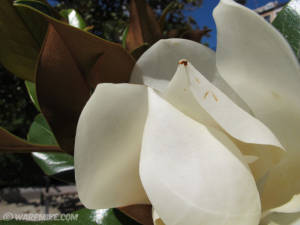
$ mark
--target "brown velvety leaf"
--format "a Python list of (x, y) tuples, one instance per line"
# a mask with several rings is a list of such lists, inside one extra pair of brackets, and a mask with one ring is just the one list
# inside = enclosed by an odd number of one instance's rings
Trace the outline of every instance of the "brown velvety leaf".
[[(51, 18), (47, 17), (49, 23), (53, 25), (53, 26), (64, 42), (67, 48), (74, 59), (82, 75), (88, 82), (92, 89), (96, 87), (100, 80), (103, 82), (110, 82), (117, 83), (128, 82), (129, 80), (132, 69), (135, 63), (134, 59), (119, 45), (105, 40), (91, 34), (55, 20)], [(97, 66), (98, 70), (92, 70), (90, 69), (101, 62), (101, 66)], [(101, 79), (104, 75), (107, 79)], [(99, 60), (100, 55), (101, 59)]]
[[(96, 88), (94, 87), (98, 84), (91, 81), (99, 80), (98, 76), (104, 76), (103, 73), (110, 74), (109, 76), (110, 82), (118, 83), (123, 82), (128, 82), (133, 67), (135, 62), (128, 52), (121, 47), (121, 45), (107, 41), (87, 32), (80, 30), (45, 14), (41, 12), (39, 12), (27, 5), (21, 4), (14, 4), (17, 7), (30, 9), (38, 15), (41, 20), (46, 20), (50, 25), (51, 23), (60, 36), (76, 63), (81, 73), (89, 83), (91, 87)], [(97, 61), (103, 54), (102, 61), (106, 61), (102, 64), (101, 73), (98, 71), (91, 72), (91, 69)]]
[(45, 116), (61, 148), (68, 153), (72, 154), (74, 150), (74, 144), (77, 122), (82, 109), (88, 99), (90, 94), (99, 82), (106, 82), (119, 83), (128, 82), (133, 67), (135, 62), (128, 52), (119, 45), (102, 39), (87, 32), (78, 29), (35, 10), (28, 6), (20, 4), (16, 4), (17, 7), (24, 7), (30, 9), (38, 15), (39, 19), (47, 21), (49, 25), (48, 31), (40, 54), (40, 59), (36, 75), (36, 80), (37, 94), (41, 110)]
[(20, 153), (41, 152), (62, 152), (62, 150), (56, 146), (50, 146), (33, 144), (22, 139), (10, 133), (2, 128), (0, 128), (0, 152), (15, 153)]
[(50, 23), (43, 47), (41, 52), (39, 64), (37, 71), (36, 82), (38, 100), (42, 111), (53, 131), (59, 144), (63, 150), (72, 153), (73, 149), (75, 135), (77, 122), (82, 109), (89, 97), (90, 91), (85, 80), (76, 64), (76, 63), (64, 42), (53, 26)]
[(145, 43), (149, 44), (151, 45), (157, 41), (162, 37), (162, 33), (158, 22), (155, 17), (155, 14), (145, 0), (131, 0), (130, 5), (130, 21), (129, 28), (126, 40), (126, 44), (128, 51), (132, 51)]
[(153, 225), (152, 212), (152, 206), (150, 205), (133, 205), (131, 206), (122, 207), (118, 208), (118, 209), (124, 213), (138, 222), (144, 225)]

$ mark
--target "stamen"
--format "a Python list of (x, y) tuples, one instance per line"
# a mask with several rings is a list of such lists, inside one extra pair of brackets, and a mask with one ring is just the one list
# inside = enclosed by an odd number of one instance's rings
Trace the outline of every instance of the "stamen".
[(218, 101), (218, 99), (214, 93), (212, 93), (213, 97), (214, 98), (217, 103)]
[(184, 64), (182, 65), (186, 66), (188, 65), (188, 61), (186, 60), (181, 60), (177, 63), (180, 64)]
[(209, 91), (208, 91), (204, 94), (203, 98), (206, 99), (209, 93)]

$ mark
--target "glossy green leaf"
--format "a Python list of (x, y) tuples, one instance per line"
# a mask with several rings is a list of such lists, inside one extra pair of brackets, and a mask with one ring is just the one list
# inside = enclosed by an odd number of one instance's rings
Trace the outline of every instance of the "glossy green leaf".
[(74, 162), (73, 158), (71, 155), (64, 153), (47, 153), (33, 152), (32, 155), (34, 160), (43, 171), (46, 175), (51, 176), (56, 179), (62, 181), (66, 183), (73, 184), (75, 183)]
[(29, 81), (25, 81), (25, 85), (30, 98), (33, 103), (38, 110), (39, 111), (40, 111), (40, 107), (38, 101), (36, 93), (36, 90), (35, 83)]
[(291, 46), (295, 53), (298, 59), (300, 60), (300, 0), (293, 0), (289, 2), (289, 3), (278, 15), (274, 21), (273, 24), (283, 35), (287, 40)]
[(98, 224), (103, 225), (141, 225), (135, 221), (119, 211), (120, 210), (114, 209), (108, 209), (92, 210), (87, 211), (88, 210), (84, 209), (86, 218), (92, 218), (92, 221), (94, 221)]
[(86, 24), (82, 17), (76, 10), (72, 9), (63, 9), (65, 10), (61, 10), (60, 13), (62, 16), (68, 20), (69, 24), (80, 29), (82, 29), (86, 28), (87, 25)]
[(13, 220), (3, 221), (5, 220), (0, 221), (0, 225), (67, 225), (65, 224), (72, 225), (141, 225), (123, 214), (119, 210), (113, 209), (103, 209), (97, 210), (81, 209), (69, 215), (70, 220), (54, 221), (19, 221)]
[[(35, 161), (43, 171), (46, 175), (53, 176), (58, 179), (65, 181), (74, 183), (74, 161), (73, 156), (65, 153), (47, 153), (33, 152), (32, 155)], [(31, 142), (41, 144), (57, 145), (56, 140), (46, 120), (41, 113), (36, 117), (30, 128), (28, 135), (28, 140)]]
[(74, 161), (72, 156), (64, 153), (42, 153), (34, 152), (36, 153), (32, 153), (34, 159), (44, 172), (48, 175), (53, 175), (64, 172), (74, 170)]

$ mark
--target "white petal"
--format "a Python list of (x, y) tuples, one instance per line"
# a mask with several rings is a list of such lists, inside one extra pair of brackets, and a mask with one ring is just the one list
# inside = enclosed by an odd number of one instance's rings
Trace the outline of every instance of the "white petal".
[(300, 193), (300, 141), (299, 137), (300, 123), (300, 104), (299, 100), (300, 92), (300, 69), (297, 60), (288, 44), (280, 33), (277, 31), (261, 17), (254, 12), (238, 4), (231, 0), (222, 0), (214, 12), (214, 16), (217, 24), (218, 32), (217, 67), (221, 75), (249, 106), (256, 117), (269, 127), (279, 140), (288, 152), (287, 157), (270, 175), (266, 181), (262, 195), (262, 199), (264, 208), (271, 208), (282, 204), (291, 198), (295, 194)]
[(135, 66), (131, 75), (131, 83), (145, 84), (149, 86), (158, 90), (163, 91), (167, 87), (169, 82), (172, 78), (176, 70), (177, 63), (181, 58), (186, 58), (192, 62), (196, 66), (200, 66), (201, 72), (211, 77), (214, 75), (215, 69), (215, 53), (207, 47), (193, 41), (188, 40), (184, 39), (167, 39), (165, 40), (161, 40), (157, 42), (142, 55), (137, 62)]
[(149, 112), (144, 131), (141, 156), (140, 173), (142, 182), (151, 203), (166, 225), (214, 225), (218, 224), (251, 225), (257, 225), (260, 217), (260, 200), (254, 179), (246, 163), (243, 162), (243, 157), (237, 148), (225, 134), (212, 127), (208, 128), (186, 116), (160, 97), (155, 92), (150, 90), (148, 96)]
[(77, 189), (81, 200), (86, 207), (96, 209), (118, 207), (127, 205), (148, 203), (148, 200), (143, 189), (139, 176), (139, 160), (143, 130), (147, 113), (147, 88), (141, 85), (119, 84), (99, 84), (95, 91), (82, 111), (78, 124), (75, 143), (75, 173)]
[(260, 157), (260, 160), (255, 161), (251, 166), (258, 180), (276, 163), (281, 159), (283, 152), (282, 147), (277, 139), (269, 129), (265, 125), (242, 109), (237, 105), (221, 91), (206, 79), (200, 72), (196, 70), (190, 62), (182, 60), (186, 64), (179, 64), (178, 68), (165, 94), (165, 98), (181, 111), (192, 118), (206, 125), (214, 127), (231, 135), (235, 139), (234, 141), (245, 155)]
[(162, 92), (166, 89), (176, 70), (177, 63), (180, 59), (184, 58), (191, 62), (202, 74), (230, 97), (234, 101), (243, 108), (249, 112), (249, 108), (225, 81), (221, 77), (216, 69), (216, 57), (215, 52), (205, 46), (193, 41), (182, 39), (167, 39), (165, 40), (161, 40), (156, 43), (140, 57), (135, 66), (131, 75), (131, 83), (141, 84), (145, 84)]

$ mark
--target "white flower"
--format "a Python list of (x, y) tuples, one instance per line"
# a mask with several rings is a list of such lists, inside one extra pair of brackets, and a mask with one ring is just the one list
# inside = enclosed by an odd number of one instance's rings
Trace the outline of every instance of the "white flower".
[[(75, 169), (76, 181), (80, 199), (86, 207), (97, 209), (151, 203), (159, 216), (166, 225), (232, 225), (283, 224), (292, 224), (295, 219), (282, 222), (283, 215), (277, 213), (275, 218), (273, 211), (289, 213), (300, 211), (299, 197), (295, 196), (287, 205), (280, 208), (274, 208), (286, 203), (295, 195), (300, 194), (300, 141), (299, 137), (300, 125), (300, 71), (298, 62), (284, 38), (269, 24), (253, 12), (230, 0), (221, 0), (214, 13), (218, 31), (218, 48), (216, 54), (205, 46), (191, 41), (180, 39), (161, 40), (144, 53), (137, 63), (132, 73), (131, 82), (137, 84), (100, 84), (86, 105), (79, 119), (75, 147)], [(269, 213), (262, 221), (262, 212)]]

